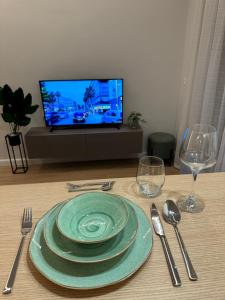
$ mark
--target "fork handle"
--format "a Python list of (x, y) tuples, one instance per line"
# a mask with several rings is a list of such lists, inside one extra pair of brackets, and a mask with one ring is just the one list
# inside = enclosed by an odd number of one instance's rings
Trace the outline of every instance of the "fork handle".
[(95, 187), (91, 188), (93, 187), (89, 188), (84, 188), (86, 187), (82, 188), (70, 188), (69, 187), (68, 192), (74, 192), (87, 191), (98, 190), (102, 190), (102, 187), (98, 187), (94, 188)]
[(74, 188), (78, 186), (81, 187), (89, 186), (100, 185), (104, 185), (108, 183), (106, 182), (92, 182), (94, 183), (89, 182), (91, 183), (87, 183), (76, 185), (77, 184), (67, 183), (68, 186), (74, 187)]
[(18, 266), (21, 254), (22, 251), (25, 238), (25, 235), (23, 235), (21, 239), (17, 253), (11, 270), (5, 286), (3, 290), (3, 294), (10, 294), (12, 291), (13, 286), (15, 279)]

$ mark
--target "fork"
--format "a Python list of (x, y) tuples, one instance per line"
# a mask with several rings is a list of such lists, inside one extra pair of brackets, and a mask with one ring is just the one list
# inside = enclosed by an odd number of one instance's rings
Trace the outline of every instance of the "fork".
[(18, 267), (19, 261), (23, 247), (24, 241), (27, 234), (31, 231), (32, 227), (32, 209), (30, 208), (25, 208), (23, 214), (21, 228), (21, 233), (22, 235), (18, 250), (16, 256), (11, 270), (5, 286), (3, 290), (3, 294), (8, 294), (12, 292), (12, 290), (14, 282), (16, 276), (16, 272)]

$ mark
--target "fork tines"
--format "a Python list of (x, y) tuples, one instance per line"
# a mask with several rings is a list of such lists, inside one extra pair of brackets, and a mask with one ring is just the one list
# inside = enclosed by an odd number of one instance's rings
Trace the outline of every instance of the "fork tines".
[(23, 224), (25, 225), (27, 223), (32, 223), (32, 208), (25, 208), (23, 212), (22, 223)]

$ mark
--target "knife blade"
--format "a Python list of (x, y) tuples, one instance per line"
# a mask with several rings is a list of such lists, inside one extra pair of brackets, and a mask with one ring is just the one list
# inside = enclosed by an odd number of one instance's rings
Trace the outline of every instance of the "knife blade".
[(179, 274), (175, 263), (164, 231), (156, 205), (153, 202), (151, 209), (151, 216), (153, 227), (155, 231), (155, 232), (160, 238), (163, 248), (167, 263), (167, 264), (171, 278), (172, 284), (176, 287), (181, 286), (181, 282)]

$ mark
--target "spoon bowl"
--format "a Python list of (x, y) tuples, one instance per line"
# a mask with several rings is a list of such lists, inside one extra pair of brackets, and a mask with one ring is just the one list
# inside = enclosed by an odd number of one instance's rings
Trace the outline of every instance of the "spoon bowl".
[(177, 206), (174, 202), (175, 201), (170, 200), (166, 200), (166, 201), (163, 207), (163, 216), (166, 222), (170, 223), (171, 225), (175, 225), (175, 226), (179, 223), (181, 219), (181, 215), (179, 210)]

